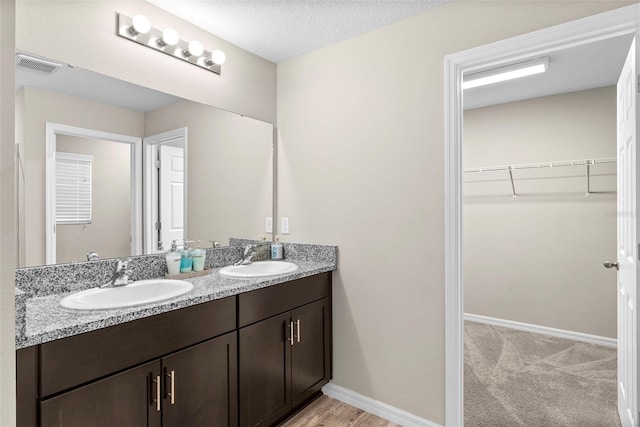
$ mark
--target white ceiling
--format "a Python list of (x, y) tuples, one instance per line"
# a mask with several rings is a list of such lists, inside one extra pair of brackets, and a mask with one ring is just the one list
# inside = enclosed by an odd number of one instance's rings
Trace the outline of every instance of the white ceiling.
[(557, 51), (549, 54), (549, 70), (545, 73), (481, 87), (464, 90), (464, 109), (470, 109), (544, 96), (590, 89), (612, 85), (616, 84), (623, 66), (633, 35), (626, 35)]
[(231, 43), (270, 61), (277, 63), (296, 57), (418, 14), (452, 0), (217, 0), (213, 1), (193, 0), (146, 0), (149, 2)]

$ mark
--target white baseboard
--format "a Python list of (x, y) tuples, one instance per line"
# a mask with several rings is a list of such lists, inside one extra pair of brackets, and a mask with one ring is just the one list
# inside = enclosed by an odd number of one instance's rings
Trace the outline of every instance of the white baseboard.
[(531, 324), (479, 315), (464, 313), (464, 320), (472, 321), (497, 326), (535, 333), (547, 335), (604, 346), (617, 348), (617, 339), (616, 339), (559, 329)]
[(323, 393), (328, 396), (335, 399), (400, 425), (404, 427), (442, 427), (441, 425), (419, 417), (405, 411), (363, 395), (330, 382), (322, 388)]

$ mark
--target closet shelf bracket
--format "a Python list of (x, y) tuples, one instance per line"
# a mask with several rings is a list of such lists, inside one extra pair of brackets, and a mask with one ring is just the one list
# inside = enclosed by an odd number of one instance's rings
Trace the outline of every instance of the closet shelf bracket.
[(586, 165), (586, 197), (589, 197), (591, 193), (590, 188), (590, 167), (593, 163), (593, 161), (589, 160)]
[(508, 172), (509, 172), (510, 179), (512, 190), (512, 197), (515, 198), (517, 196), (514, 183), (513, 172), (513, 166), (509, 166)]

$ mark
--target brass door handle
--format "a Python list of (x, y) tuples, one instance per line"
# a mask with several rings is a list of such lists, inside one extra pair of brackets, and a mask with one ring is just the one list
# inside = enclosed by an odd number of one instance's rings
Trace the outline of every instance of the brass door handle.
[(605, 268), (614, 268), (614, 266), (616, 270), (619, 270), (619, 264), (616, 260), (616, 262), (611, 262), (613, 261), (606, 260), (603, 264)]

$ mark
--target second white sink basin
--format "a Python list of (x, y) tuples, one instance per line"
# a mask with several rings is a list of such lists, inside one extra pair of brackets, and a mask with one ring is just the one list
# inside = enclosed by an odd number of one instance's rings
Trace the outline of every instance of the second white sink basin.
[(221, 275), (229, 277), (244, 278), (263, 277), (289, 273), (298, 269), (297, 265), (290, 262), (282, 261), (259, 261), (244, 265), (233, 265), (222, 268), (219, 272)]
[(125, 286), (105, 288), (94, 288), (78, 292), (67, 296), (59, 302), (63, 307), (67, 308), (83, 310), (110, 309), (127, 307), (161, 301), (179, 296), (185, 294), (193, 289), (193, 284), (182, 280), (152, 279), (150, 280), (141, 280)]

